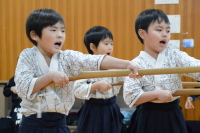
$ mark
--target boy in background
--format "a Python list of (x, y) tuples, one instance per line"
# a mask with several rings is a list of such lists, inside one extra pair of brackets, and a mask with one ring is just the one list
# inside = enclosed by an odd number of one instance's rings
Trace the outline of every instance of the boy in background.
[[(116, 97), (120, 90), (120, 86), (111, 87), (110, 83), (114, 83), (124, 79), (124, 77), (110, 77), (108, 78), (101, 78), (89, 79), (77, 80), (74, 84), (75, 92), (74, 92), (76, 97), (81, 99), (85, 99), (85, 103), (78, 113), (78, 118), (79, 116), (78, 123), (76, 133), (123, 133), (126, 127), (122, 122), (124, 116), (121, 114), (119, 106), (116, 103)], [(89, 53), (93, 55), (106, 55), (111, 56), (113, 51), (113, 36), (111, 32), (107, 28), (100, 26), (94, 26), (85, 33), (84, 39), (84, 43)]]

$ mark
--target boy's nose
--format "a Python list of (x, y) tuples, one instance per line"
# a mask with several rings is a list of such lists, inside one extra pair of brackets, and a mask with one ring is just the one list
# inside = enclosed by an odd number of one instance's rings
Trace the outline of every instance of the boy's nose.
[(61, 32), (58, 33), (58, 38), (61, 38), (65, 35)]
[(163, 32), (163, 36), (165, 37), (168, 36), (169, 33), (165, 32)]
[(110, 49), (114, 48), (113, 47), (111, 44), (107, 47)]

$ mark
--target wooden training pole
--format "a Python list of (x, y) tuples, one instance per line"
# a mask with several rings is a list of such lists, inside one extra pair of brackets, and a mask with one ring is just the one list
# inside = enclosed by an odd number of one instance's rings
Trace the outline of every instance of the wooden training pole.
[(200, 82), (182, 82), (183, 87), (200, 87)]
[[(179, 89), (175, 91), (172, 95), (174, 96), (189, 95), (200, 95), (200, 89)], [(197, 85), (197, 88), (200, 84), (200, 83), (198, 84), (195, 83), (197, 82), (182, 82), (183, 86), (186, 87), (194, 87), (195, 86), (196, 87)], [(120, 82), (112, 83), (110, 84), (113, 86), (123, 85), (124, 81), (118, 81)], [(190, 85), (192, 86), (189, 86)]]
[[(200, 89), (180, 89), (176, 90), (174, 93), (171, 94), (177, 98), (181, 96), (185, 96), (188, 95), (186, 96), (191, 95), (200, 95)], [(159, 100), (157, 99), (153, 100), (150, 102), (159, 103), (163, 103)]]
[[(179, 67), (163, 68), (147, 69), (139, 69), (138, 71), (139, 75), (153, 75), (170, 74), (176, 74), (191, 73), (195, 73), (200, 72), (200, 68), (199, 66), (195, 66), (193, 67)], [(133, 72), (132, 70), (128, 70), (124, 69), (126, 70), (120, 70), (98, 71), (84, 71), (77, 75), (72, 77), (69, 77), (69, 80), (72, 81), (80, 79), (96, 78), (109, 77), (116, 77), (127, 76), (132, 72)]]
[[(179, 89), (175, 91), (172, 95), (174, 96), (189, 95), (200, 95), (200, 89)], [(182, 82), (184, 88), (185, 87), (199, 87), (200, 85), (200, 83), (196, 82)], [(115, 83), (111, 83), (112, 86), (119, 86), (123, 85), (124, 81), (119, 81)], [(197, 83), (199, 84), (196, 84)]]
[[(200, 82), (182, 82), (182, 86), (185, 87), (200, 87)], [(111, 83), (112, 86), (116, 86), (123, 85), (124, 81), (119, 81), (115, 83)]]
[(200, 89), (179, 89), (177, 90), (173, 93), (172, 94), (173, 96), (177, 96), (190, 95), (200, 95)]
[[(132, 72), (134, 71), (130, 70), (124, 69), (126, 70), (118, 70), (100, 71), (85, 71), (81, 72), (77, 75), (69, 78), (70, 81), (73, 81), (81, 79), (97, 78), (110, 77), (118, 77), (127, 76)], [(139, 69), (138, 71), (139, 75), (153, 75), (170, 74), (176, 74), (191, 73), (195, 73), (200, 72), (200, 68), (199, 66), (195, 66), (193, 67), (178, 67), (164, 68), (146, 69)], [(49, 86), (54, 85), (54, 83), (52, 81), (51, 83), (46, 86)]]

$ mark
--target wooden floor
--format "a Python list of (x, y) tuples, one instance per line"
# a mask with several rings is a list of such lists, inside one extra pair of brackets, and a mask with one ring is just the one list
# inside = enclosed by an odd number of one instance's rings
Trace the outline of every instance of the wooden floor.
[(71, 132), (75, 131), (77, 126), (68, 126)]

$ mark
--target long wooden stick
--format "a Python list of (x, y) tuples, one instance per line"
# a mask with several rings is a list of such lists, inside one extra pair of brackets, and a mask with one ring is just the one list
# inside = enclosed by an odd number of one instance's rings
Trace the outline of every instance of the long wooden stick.
[[(130, 70), (114, 70), (112, 71), (85, 71), (81, 72), (77, 75), (69, 78), (70, 81), (73, 81), (81, 79), (97, 78), (110, 77), (116, 77), (127, 76), (132, 72), (134, 71)], [(176, 67), (166, 68), (148, 69), (139, 69), (138, 71), (139, 75), (152, 75), (169, 74), (176, 74), (191, 73), (195, 73), (200, 72), (200, 68), (199, 66), (195, 66), (193, 67)], [(55, 83), (51, 83), (46, 86), (50, 86), (54, 84)]]
[[(179, 89), (175, 91), (172, 95), (174, 96), (189, 95), (200, 95), (200, 89)], [(200, 84), (200, 83), (196, 82), (182, 82), (183, 86), (186, 87), (192, 87), (190, 86), (195, 87), (197, 86), (197, 88)], [(113, 86), (123, 85), (124, 81), (119, 81), (115, 83), (111, 83), (112, 87)], [(197, 83), (199, 84), (196, 84)]]
[(177, 90), (171, 95), (176, 96), (189, 95), (200, 95), (200, 89), (179, 89)]
[[(175, 96), (180, 96), (189, 95), (187, 96), (192, 95), (200, 95), (200, 89), (180, 89), (176, 90), (172, 95)], [(182, 82), (183, 87), (200, 87), (200, 82)], [(115, 83), (111, 83), (112, 86), (116, 86), (123, 85), (124, 81), (119, 81)], [(152, 100), (151, 102), (161, 103), (161, 100), (160, 102), (157, 98), (156, 100)]]
[[(200, 95), (200, 89), (179, 89), (175, 91), (172, 95), (174, 96), (189, 95)], [(200, 87), (200, 83), (198, 82), (182, 82), (183, 86), (186, 87)], [(123, 85), (124, 81), (119, 81), (115, 83), (111, 83), (112, 87), (113, 86)]]
[[(153, 75), (170, 74), (176, 74), (191, 73), (195, 73), (200, 72), (200, 66), (195, 66), (191, 67), (178, 67), (164, 68), (148, 69), (139, 69), (138, 71), (139, 75)], [(127, 76), (132, 72), (134, 71), (130, 70), (114, 70), (112, 71), (84, 71), (77, 75), (72, 77), (69, 77), (70, 81), (72, 81), (80, 79), (96, 78), (109, 77), (116, 77)]]
[[(174, 96), (189, 95), (200, 95), (200, 89), (179, 89), (175, 91), (172, 95)], [(124, 81), (119, 81), (115, 83), (111, 83), (112, 86), (119, 86), (123, 85)], [(192, 83), (194, 82), (182, 82), (183, 86), (184, 84), (189, 86), (186, 87), (192, 87), (188, 85), (194, 85)], [(200, 85), (200, 84), (198, 84), (196, 85)], [(195, 81), (194, 83), (196, 83)]]
[[(185, 87), (200, 87), (200, 82), (182, 82), (182, 86)], [(124, 81), (117, 81), (119, 82), (111, 83), (109, 83), (113, 86), (119, 86), (123, 85)], [(47, 85), (49, 86), (54, 86), (55, 85), (54, 82), (50, 82), (52, 83)]]
[(117, 81), (119, 82), (111, 83), (109, 84), (112, 86), (120, 86), (124, 84), (124, 81)]
[[(200, 82), (182, 82), (182, 86), (185, 87), (200, 87)], [(111, 83), (112, 86), (118, 86), (123, 85), (124, 81), (119, 81), (115, 83)]]
[[(193, 95), (200, 95), (200, 89), (179, 89), (175, 91), (172, 95), (176, 97), (176, 98), (181, 96), (185, 96), (188, 95), (186, 96)], [(150, 102), (159, 103), (163, 103), (159, 100), (157, 99), (153, 100)]]
[(200, 87), (200, 82), (182, 82), (183, 87)]

